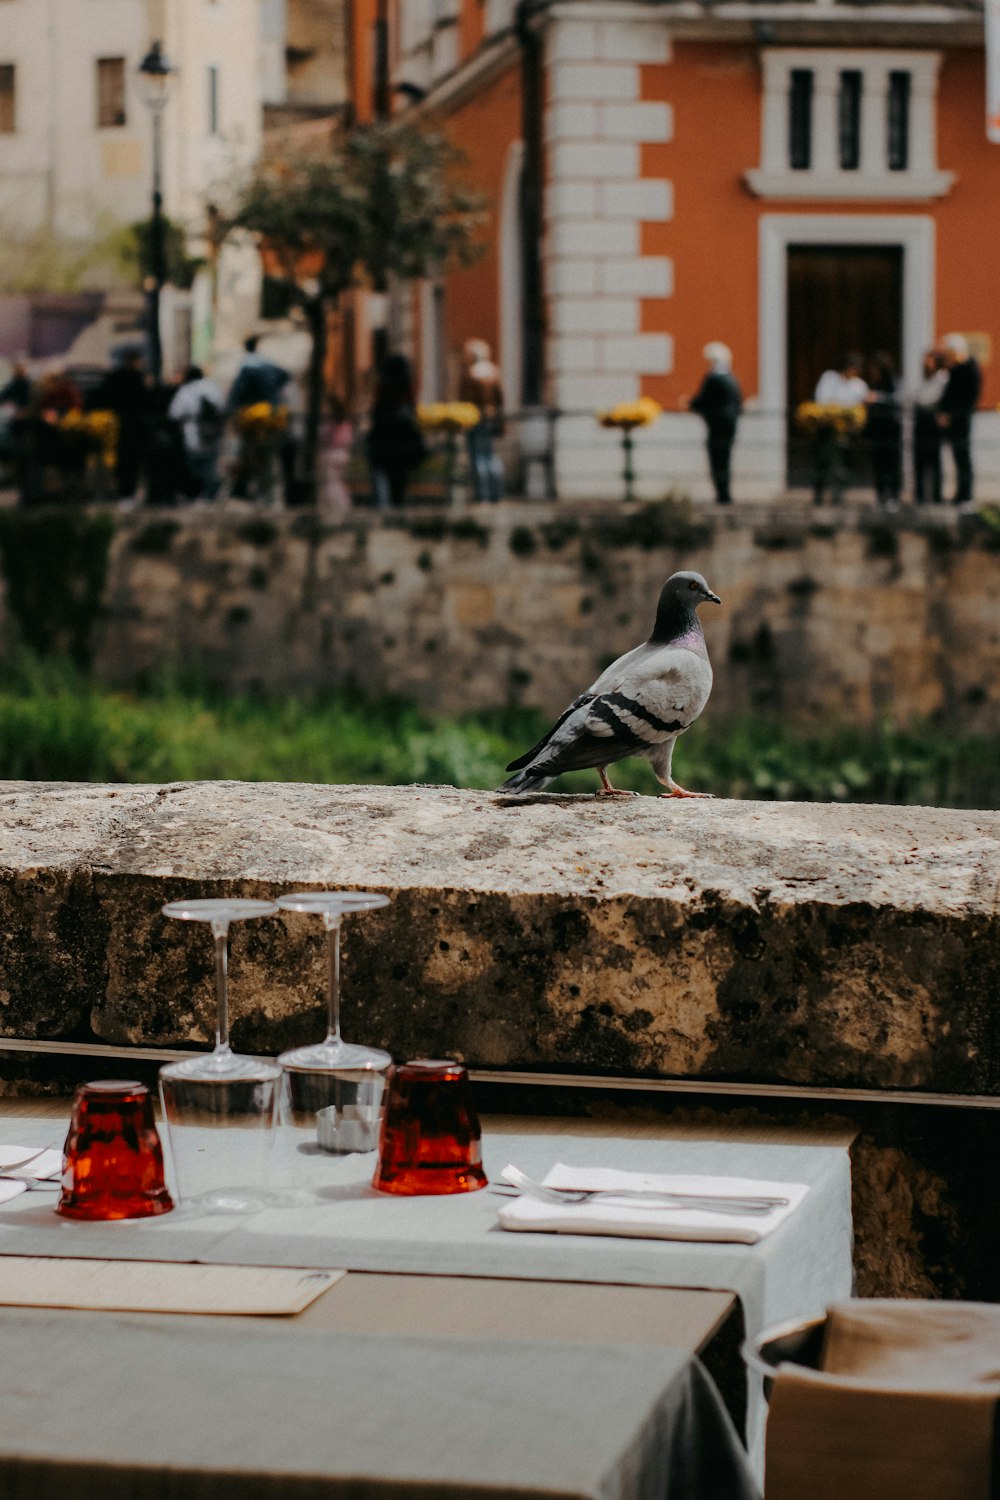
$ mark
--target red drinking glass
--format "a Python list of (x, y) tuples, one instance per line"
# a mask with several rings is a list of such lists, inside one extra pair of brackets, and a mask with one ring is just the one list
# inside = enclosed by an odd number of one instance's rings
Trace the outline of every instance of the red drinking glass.
[(372, 1186), (382, 1191), (400, 1195), (448, 1194), (475, 1191), (488, 1185), (482, 1166), (480, 1125), (472, 1102), (466, 1067), (453, 1061), (421, 1060), (401, 1064), (390, 1071), (387, 1101), (381, 1136), (379, 1160)]
[(169, 1212), (174, 1206), (165, 1185), (162, 1148), (155, 1125), (150, 1091), (143, 1083), (102, 1080), (78, 1086), (63, 1158), (62, 1191), (56, 1211), (66, 1217), (84, 1220), (113, 1220), (145, 1217)]

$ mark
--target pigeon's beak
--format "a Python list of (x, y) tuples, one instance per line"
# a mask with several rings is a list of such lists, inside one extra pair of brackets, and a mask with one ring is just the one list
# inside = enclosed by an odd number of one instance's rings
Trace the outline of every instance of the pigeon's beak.
[(718, 604), (722, 602), (718, 595), (710, 591), (707, 591), (705, 596), (708, 601)]

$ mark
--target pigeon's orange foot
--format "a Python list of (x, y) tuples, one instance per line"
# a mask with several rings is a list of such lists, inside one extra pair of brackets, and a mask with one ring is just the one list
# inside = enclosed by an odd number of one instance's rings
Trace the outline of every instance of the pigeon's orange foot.
[(601, 786), (597, 794), (599, 796), (631, 797), (639, 794), (634, 792), (622, 789), (617, 789), (612, 786), (606, 772), (604, 767), (598, 768), (601, 782)]
[(695, 792), (684, 789), (677, 784), (673, 784), (668, 790), (659, 795), (664, 798), (678, 798), (711, 799), (714, 794), (699, 792)]

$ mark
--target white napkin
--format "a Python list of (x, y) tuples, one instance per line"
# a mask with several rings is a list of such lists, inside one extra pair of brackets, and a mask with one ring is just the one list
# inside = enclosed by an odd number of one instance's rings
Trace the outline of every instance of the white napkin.
[(17, 1166), (34, 1149), (29, 1146), (0, 1145), (0, 1206), (28, 1190), (28, 1181), (3, 1177), (4, 1168), (8, 1168), (40, 1182), (60, 1178), (62, 1167), (62, 1151), (58, 1149), (47, 1149), (23, 1166)]
[(41, 1150), (39, 1155), (27, 1162), (23, 1161), (33, 1150), (40, 1149), (27, 1146), (0, 1145), (0, 1178), (8, 1167), (25, 1176), (29, 1176), (37, 1180), (45, 1180), (60, 1176), (62, 1168), (62, 1149), (54, 1148)]
[(754, 1244), (779, 1227), (799, 1206), (809, 1189), (805, 1184), (717, 1176), (637, 1173), (592, 1167), (574, 1168), (558, 1163), (543, 1179), (545, 1185), (563, 1188), (590, 1189), (644, 1189), (670, 1193), (702, 1193), (725, 1196), (786, 1196), (790, 1201), (763, 1214), (709, 1212), (695, 1207), (665, 1208), (623, 1199), (602, 1198), (576, 1204), (551, 1204), (524, 1194), (499, 1208), (499, 1222), (504, 1229), (678, 1240)]

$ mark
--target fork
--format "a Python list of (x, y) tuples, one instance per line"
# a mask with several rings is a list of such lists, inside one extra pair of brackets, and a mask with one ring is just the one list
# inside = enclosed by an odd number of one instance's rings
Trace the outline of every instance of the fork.
[(0, 1178), (7, 1177), (17, 1177), (21, 1169), (25, 1168), (35, 1161), (51, 1148), (47, 1146), (33, 1151), (28, 1155), (13, 1162), (5, 1164), (0, 1164)]
[(735, 1196), (663, 1191), (655, 1189), (578, 1189), (554, 1187), (537, 1182), (512, 1165), (507, 1165), (499, 1176), (528, 1195), (551, 1203), (579, 1204), (602, 1198), (635, 1200), (659, 1207), (680, 1209), (687, 1208), (719, 1213), (767, 1214), (777, 1207), (788, 1206), (788, 1197), (756, 1195)]

